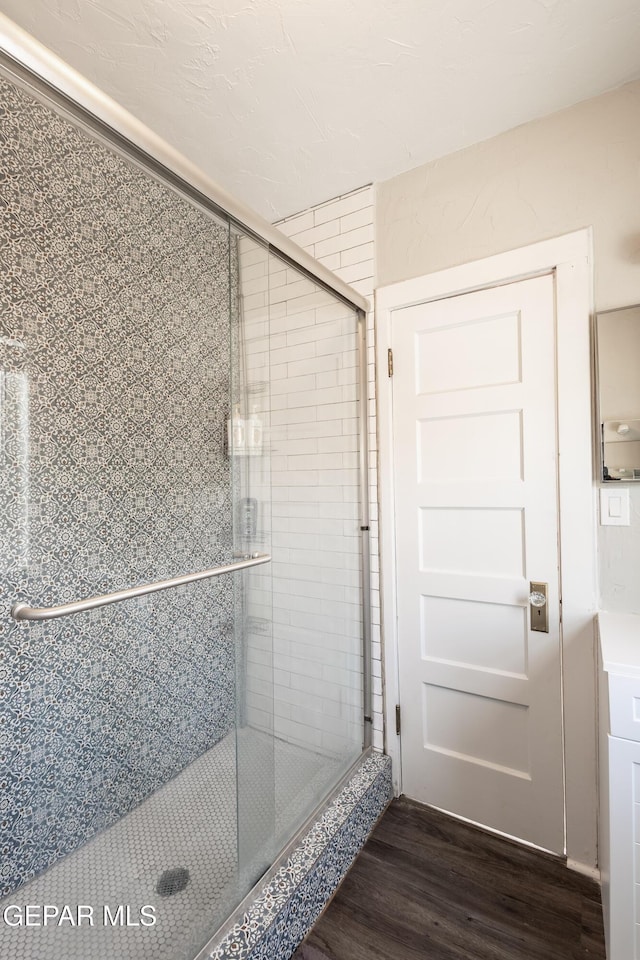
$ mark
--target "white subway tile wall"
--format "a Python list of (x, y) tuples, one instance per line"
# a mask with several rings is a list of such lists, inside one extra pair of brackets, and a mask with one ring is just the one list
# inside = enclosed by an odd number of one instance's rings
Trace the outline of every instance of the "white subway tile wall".
[[(247, 598), (246, 720), (253, 726), (274, 731), (276, 736), (339, 760), (351, 762), (360, 751), (362, 710), (360, 641), (362, 626), (359, 513), (357, 339), (354, 313), (285, 264), (244, 238), (240, 243), (240, 291), (242, 299), (245, 368), (243, 378), (248, 387), (248, 404), (261, 381), (269, 379), (271, 420), (267, 445), (271, 456), (272, 528), (273, 642), (264, 630), (266, 590), (261, 591), (255, 579)], [(268, 351), (263, 337), (267, 324), (270, 332)], [(311, 229), (312, 217), (299, 222)], [(254, 466), (255, 480), (260, 480), (257, 462)], [(323, 232), (334, 229), (327, 220)]]
[[(368, 354), (368, 429), (370, 454), (369, 481), (371, 521), (371, 598), (373, 654), (373, 744), (376, 749), (383, 750), (383, 721), (379, 578), (377, 479), (377, 441), (375, 411), (375, 354), (373, 313), (374, 269), (374, 188), (370, 185), (276, 223), (280, 230), (371, 301), (371, 309), (367, 318)], [(287, 330), (287, 342), (279, 353), (277, 349), (272, 352), (272, 364), (287, 364), (287, 376), (303, 378), (315, 372), (315, 390), (320, 396), (325, 389), (336, 389), (346, 384), (331, 364), (333, 350), (350, 350), (339, 334), (323, 343), (329, 352), (324, 372), (317, 365), (319, 356), (304, 350), (313, 347), (313, 340), (304, 338), (303, 320), (298, 339), (288, 316), (283, 315), (280, 330)], [(337, 456), (353, 453), (348, 446), (350, 438), (336, 434), (317, 437), (317, 448), (305, 428), (301, 413), (298, 455), (298, 469), (304, 471), (312, 462), (305, 463), (305, 456), (314, 454), (316, 450)], [(318, 478), (327, 496), (322, 515), (323, 523), (335, 524), (339, 518), (335, 481), (341, 467), (336, 459), (336, 467), (319, 471)], [(321, 420), (325, 428), (338, 428), (341, 403), (336, 397), (335, 403), (322, 407), (323, 415), (337, 419)], [(302, 383), (297, 391), (288, 395), (287, 421), (292, 424), (296, 404), (312, 386)], [(298, 549), (281, 526), (278, 535), (283, 546)], [(338, 593), (328, 592), (323, 603), (328, 599), (341, 603)], [(284, 580), (283, 590), (293, 590), (293, 581)], [(288, 567), (295, 572), (297, 560)], [(277, 406), (277, 386), (273, 396)], [(274, 516), (274, 538), (277, 521)]]

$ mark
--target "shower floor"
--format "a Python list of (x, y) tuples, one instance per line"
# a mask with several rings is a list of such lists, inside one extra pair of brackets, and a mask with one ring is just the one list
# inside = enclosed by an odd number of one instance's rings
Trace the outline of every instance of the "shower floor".
[[(248, 877), (243, 890), (238, 890), (237, 767), (239, 763), (241, 789), (240, 798), (242, 832), (260, 836), (261, 825), (275, 827), (277, 837), (290, 836), (339, 778), (345, 764), (273, 738), (247, 727), (238, 732), (238, 757), (235, 733), (231, 733), (118, 822), (0, 902), (0, 957), (24, 960), (191, 960), (258, 876)], [(169, 896), (159, 896), (157, 886), (165, 871), (174, 871), (177, 887), (187, 870), (189, 875), (187, 886)], [(43, 926), (43, 905), (71, 908), (67, 919), (58, 926), (56, 917)], [(149, 905), (155, 908), (155, 926), (141, 926), (140, 908)], [(30, 926), (9, 926), (21, 916), (24, 924), (26, 904), (31, 906)], [(164, 883), (170, 890), (174, 876), (167, 876)], [(272, 771), (265, 785), (264, 770)], [(78, 904), (87, 908), (78, 916)], [(107, 906), (116, 925), (104, 911)]]

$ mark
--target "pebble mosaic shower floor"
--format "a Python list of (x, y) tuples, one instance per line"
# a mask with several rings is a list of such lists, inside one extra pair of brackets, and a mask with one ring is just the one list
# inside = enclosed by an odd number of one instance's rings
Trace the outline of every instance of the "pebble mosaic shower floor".
[[(231, 733), (116, 824), (0, 902), (0, 910), (14, 904), (24, 917), (25, 905), (70, 905), (75, 920), (77, 904), (93, 907), (93, 927), (86, 918), (80, 925), (12, 926), (0, 922), (0, 957), (22, 960), (190, 960), (215, 931), (217, 917), (221, 920), (236, 906), (238, 874), (236, 764), (238, 760), (242, 769), (260, 771), (259, 757), (275, 752), (275, 780), (270, 786), (242, 775), (240, 810), (254, 811), (258, 820), (269, 822), (274, 798), (276, 833), (291, 832), (291, 825), (298, 826), (340, 772), (338, 762), (246, 728), (239, 733), (239, 751), (237, 756), (235, 736)], [(117, 920), (116, 907), (130, 905), (129, 923), (140, 922), (140, 908), (151, 904), (155, 909), (155, 926), (104, 925), (104, 905)], [(186, 887), (166, 897), (157, 893), (161, 877), (165, 888), (184, 883), (184, 871), (189, 871)], [(17, 909), (6, 912), (10, 920), (18, 915)], [(126, 911), (121, 912), (122, 922), (126, 925)]]

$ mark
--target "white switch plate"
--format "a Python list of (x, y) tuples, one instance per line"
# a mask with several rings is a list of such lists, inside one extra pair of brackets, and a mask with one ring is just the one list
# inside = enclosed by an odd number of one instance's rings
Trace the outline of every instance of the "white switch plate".
[(601, 525), (622, 525), (626, 526), (630, 525), (630, 510), (629, 487), (614, 486), (600, 487), (600, 521)]

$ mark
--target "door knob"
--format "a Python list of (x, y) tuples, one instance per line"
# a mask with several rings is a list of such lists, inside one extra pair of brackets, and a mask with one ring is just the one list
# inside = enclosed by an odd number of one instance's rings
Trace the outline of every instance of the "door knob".
[(549, 633), (548, 607), (547, 602), (548, 584), (540, 582), (532, 582), (530, 584), (529, 602), (530, 608), (530, 630), (538, 632)]

